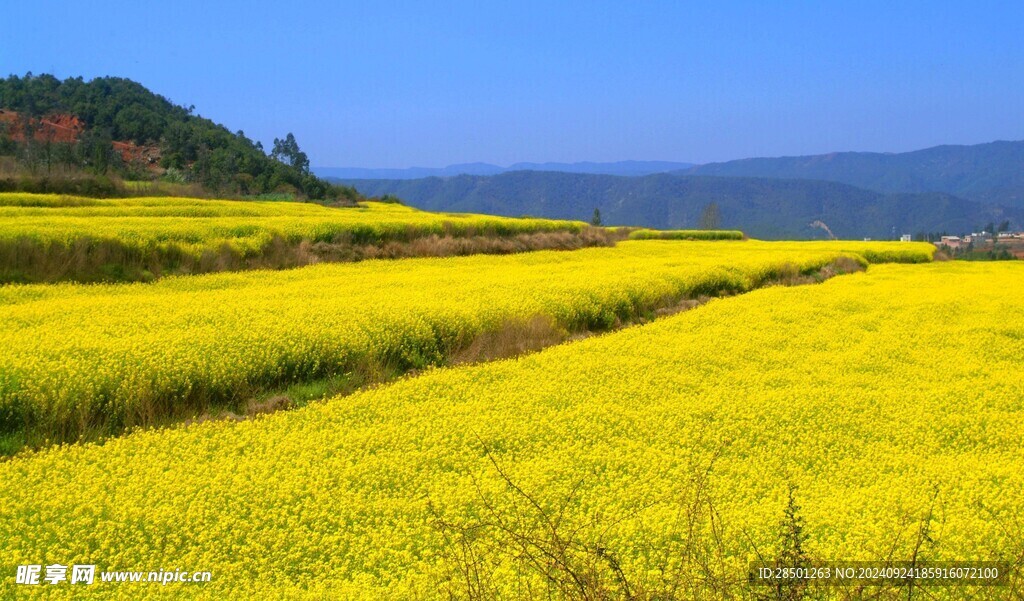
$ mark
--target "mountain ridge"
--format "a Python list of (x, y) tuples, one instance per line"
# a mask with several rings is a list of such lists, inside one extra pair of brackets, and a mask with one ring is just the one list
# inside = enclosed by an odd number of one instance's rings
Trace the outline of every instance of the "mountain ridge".
[(823, 154), (775, 157), (757, 157), (699, 165), (674, 172), (685, 175), (756, 177), (833, 181), (885, 193), (911, 193), (942, 192), (980, 203), (1024, 207), (1024, 141), (999, 140), (971, 145), (942, 145), (901, 153), (857, 152), (836, 152)]
[(527, 215), (571, 219), (589, 219), (595, 208), (599, 210), (606, 225), (626, 225), (670, 229), (697, 228), (703, 209), (713, 202), (719, 207), (722, 228), (741, 229), (753, 237), (768, 239), (812, 239), (827, 236), (809, 223), (822, 220), (841, 238), (892, 238), (905, 233), (963, 232), (979, 228), (992, 221), (1024, 222), (1024, 210), (999, 206), (987, 206), (941, 192), (884, 194), (836, 182), (815, 180), (709, 176), (668, 173), (636, 177), (529, 171), (519, 171), (491, 176), (432, 177), (415, 180), (342, 180), (367, 195), (396, 195), (412, 205), (425, 210), (493, 213), (510, 216)]
[(535, 171), (635, 176), (639, 176), (685, 169), (695, 166), (691, 163), (664, 161), (645, 161), (627, 160), (612, 162), (597, 162), (587, 161), (570, 163), (556, 162), (518, 162), (506, 167), (482, 162), (455, 164), (438, 168), (412, 167), (403, 169), (338, 167), (314, 167), (313, 171), (322, 177), (340, 179), (419, 179), (427, 177), (448, 177), (462, 175), (495, 175), (516, 171)]

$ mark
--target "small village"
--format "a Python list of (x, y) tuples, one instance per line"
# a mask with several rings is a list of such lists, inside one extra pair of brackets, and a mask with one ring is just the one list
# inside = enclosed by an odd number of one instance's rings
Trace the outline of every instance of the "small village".
[[(942, 236), (939, 241), (933, 242), (939, 249), (952, 251), (956, 253), (977, 252), (995, 252), (1004, 251), (1018, 259), (1024, 259), (1024, 231), (1006, 231), (996, 233), (985, 231), (962, 236)], [(909, 239), (909, 236), (905, 236), (900, 239)]]

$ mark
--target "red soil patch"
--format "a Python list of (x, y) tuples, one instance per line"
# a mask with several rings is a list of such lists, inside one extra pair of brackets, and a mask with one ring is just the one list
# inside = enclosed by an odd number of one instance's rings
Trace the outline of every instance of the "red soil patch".
[(120, 153), (122, 160), (127, 163), (139, 163), (150, 169), (158, 169), (161, 156), (159, 147), (155, 146), (140, 146), (131, 141), (114, 141), (113, 146), (116, 151)]
[[(30, 119), (29, 124), (34, 131), (33, 139), (43, 142), (70, 143), (77, 142), (85, 128), (84, 124), (76, 115), (58, 114), (39, 119)], [(24, 121), (17, 112), (0, 109), (0, 122), (6, 125), (8, 135), (14, 140), (20, 142), (25, 140)]]
[[(39, 119), (29, 119), (29, 125), (34, 132), (32, 138), (40, 142), (63, 143), (77, 143), (85, 129), (85, 125), (77, 116), (68, 114), (55, 114)], [(113, 146), (125, 163), (138, 163), (151, 170), (158, 170), (161, 154), (158, 146), (138, 145), (131, 141), (114, 141)], [(0, 108), (0, 125), (6, 130), (6, 134), (16, 142), (23, 142), (25, 138), (25, 122), (19, 113)]]

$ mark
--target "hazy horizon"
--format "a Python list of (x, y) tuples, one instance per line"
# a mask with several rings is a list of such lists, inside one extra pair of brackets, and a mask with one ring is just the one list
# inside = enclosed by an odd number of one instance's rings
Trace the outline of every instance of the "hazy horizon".
[(659, 158), (627, 159), (604, 161), (591, 161), (586, 159), (578, 161), (542, 161), (526, 160), (505, 164), (496, 164), (483, 161), (470, 161), (460, 162), (443, 165), (411, 165), (403, 167), (384, 167), (369, 165), (314, 165), (312, 169), (339, 169), (388, 170), (441, 169), (469, 165), (485, 165), (494, 166), (506, 169), (522, 164), (584, 164), (589, 163), (602, 164), (625, 163), (658, 163), (663, 162), (684, 163), (696, 166), (706, 165), (715, 163), (758, 158), (789, 158), (830, 154), (853, 153), (898, 154), (917, 151), (940, 146), (973, 146), (1001, 142), (1019, 142), (1024, 140), (1005, 138), (989, 140), (970, 144), (945, 143), (919, 148), (914, 148), (902, 151), (852, 150), (836, 149), (819, 153), (808, 153), (785, 155), (765, 155), (734, 157), (717, 161), (698, 162), (694, 161), (681, 161)]

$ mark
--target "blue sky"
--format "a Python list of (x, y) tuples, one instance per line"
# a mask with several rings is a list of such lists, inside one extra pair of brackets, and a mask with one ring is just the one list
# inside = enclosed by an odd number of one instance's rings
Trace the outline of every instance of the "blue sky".
[(4, 10), (7, 26), (0, 42), (0, 74), (53, 73), (59, 77), (115, 75), (134, 79), (180, 104), (195, 104), (197, 112), (265, 143), (292, 131), (314, 165), (374, 167), (440, 166), (462, 162), (669, 160), (697, 162), (848, 150), (905, 151), (944, 143), (965, 144), (1024, 137), (1024, 2), (659, 2), (655, 1), (525, 2), (189, 2), (32, 1), (10, 3)]

